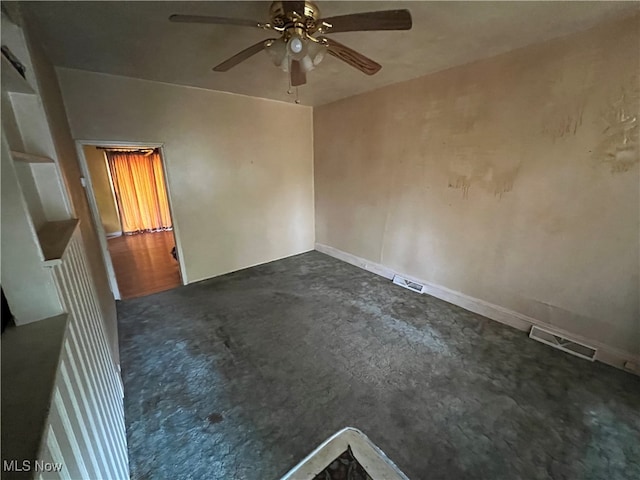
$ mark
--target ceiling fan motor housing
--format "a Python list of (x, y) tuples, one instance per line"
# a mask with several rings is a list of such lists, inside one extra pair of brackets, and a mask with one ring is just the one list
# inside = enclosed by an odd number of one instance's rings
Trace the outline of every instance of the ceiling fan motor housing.
[(271, 24), (278, 29), (284, 29), (286, 34), (290, 29), (295, 28), (297, 32), (303, 31), (305, 35), (310, 35), (315, 32), (317, 25), (317, 20), (321, 14), (316, 4), (310, 1), (289, 2), (283, 1), (276, 1), (271, 4), (270, 11)]

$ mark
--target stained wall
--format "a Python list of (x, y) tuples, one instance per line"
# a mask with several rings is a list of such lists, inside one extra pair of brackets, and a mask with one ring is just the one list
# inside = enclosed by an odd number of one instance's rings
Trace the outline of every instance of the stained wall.
[(640, 353), (639, 262), (639, 167), (638, 163), (639, 69), (639, 20), (637, 16), (565, 37), (339, 101), (314, 109), (314, 149), (316, 241), (426, 281), (537, 319), (626, 352)]

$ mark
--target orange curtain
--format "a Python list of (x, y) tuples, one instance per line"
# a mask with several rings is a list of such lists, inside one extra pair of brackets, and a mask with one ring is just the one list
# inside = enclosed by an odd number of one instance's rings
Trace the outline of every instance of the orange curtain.
[(157, 150), (150, 153), (106, 151), (124, 233), (129, 234), (150, 231), (170, 230), (172, 226), (160, 155)]

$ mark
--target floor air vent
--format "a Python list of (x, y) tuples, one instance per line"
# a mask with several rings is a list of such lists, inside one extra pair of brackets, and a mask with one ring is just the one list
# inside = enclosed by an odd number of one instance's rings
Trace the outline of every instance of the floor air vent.
[(558, 349), (574, 355), (591, 361), (595, 360), (597, 349), (593, 347), (583, 344), (539, 327), (537, 326), (533, 326), (530, 332), (530, 338), (546, 344)]
[(408, 289), (418, 293), (423, 293), (424, 289), (423, 285), (413, 281), (409, 280), (398, 275), (393, 276), (393, 283), (400, 286)]

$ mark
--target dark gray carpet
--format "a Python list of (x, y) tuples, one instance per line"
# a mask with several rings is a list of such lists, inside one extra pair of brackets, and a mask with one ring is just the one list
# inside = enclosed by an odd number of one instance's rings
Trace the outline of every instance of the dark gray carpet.
[(600, 364), (581, 360), (528, 339), (527, 335), (444, 302), (397, 287), (389, 281), (314, 251), (144, 298), (118, 302), (127, 430), (132, 479), (277, 479), (329, 436), (347, 425), (363, 430), (412, 480), (443, 479), (640, 479), (640, 378)]

